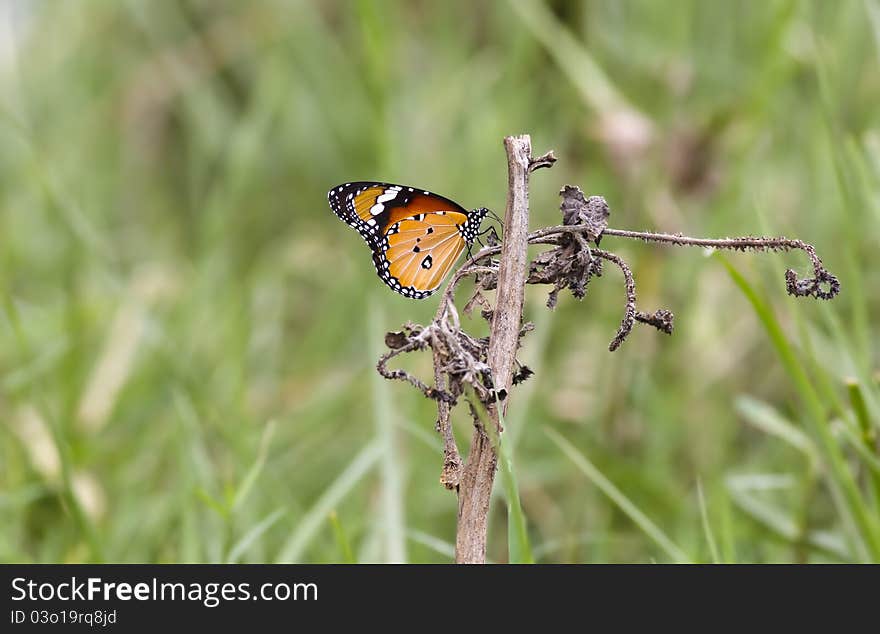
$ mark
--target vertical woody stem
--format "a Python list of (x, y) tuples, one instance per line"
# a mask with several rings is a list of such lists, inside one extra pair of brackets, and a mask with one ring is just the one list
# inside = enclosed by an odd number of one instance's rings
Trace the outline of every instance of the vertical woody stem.
[[(528, 236), (528, 179), (531, 157), (530, 136), (506, 136), (504, 143), (508, 159), (508, 192), (497, 286), (497, 297), (491, 325), (488, 359), (496, 393), (506, 396), (510, 391), (521, 325), (526, 275)], [(474, 430), (470, 451), (462, 473), (459, 491), (459, 507), (456, 540), (456, 563), (485, 563), (490, 500), (497, 462), (497, 456), (489, 436), (478, 424)], [(500, 433), (498, 404), (507, 410), (508, 399), (499, 397), (498, 402), (488, 408), (491, 421)]]

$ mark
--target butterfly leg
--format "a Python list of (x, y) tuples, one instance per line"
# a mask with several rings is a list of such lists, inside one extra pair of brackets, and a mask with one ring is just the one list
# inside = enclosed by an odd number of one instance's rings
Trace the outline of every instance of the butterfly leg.
[(490, 226), (478, 234), (477, 239), (484, 235), (489, 235), (486, 239), (486, 244), (489, 246), (496, 246), (500, 243), (500, 239), (494, 226)]

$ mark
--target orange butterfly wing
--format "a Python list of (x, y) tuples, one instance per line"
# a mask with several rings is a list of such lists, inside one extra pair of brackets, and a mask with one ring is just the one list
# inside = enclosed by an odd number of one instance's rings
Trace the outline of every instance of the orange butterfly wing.
[(466, 246), (472, 242), (487, 210), (481, 209), (469, 212), (453, 201), (421, 189), (385, 183), (369, 182), (356, 182), (342, 185), (330, 190), (328, 198), (331, 207), (336, 215), (360, 233), (372, 250), (374, 264), (378, 275), (392, 290), (411, 298), (422, 299), (432, 294), (439, 286)]
[(466, 246), (461, 228), (467, 220), (466, 215), (450, 211), (443, 214), (427, 213), (403, 219), (392, 226), (397, 228), (387, 234), (388, 248), (382, 256), (389, 263), (388, 272), (404, 287), (411, 287), (420, 292), (432, 292), (438, 288)]

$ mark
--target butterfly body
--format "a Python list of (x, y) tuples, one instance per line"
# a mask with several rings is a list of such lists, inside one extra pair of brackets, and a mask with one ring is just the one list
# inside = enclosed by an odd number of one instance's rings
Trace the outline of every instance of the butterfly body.
[(335, 187), (328, 192), (328, 201), (333, 211), (339, 218), (358, 231), (370, 247), (375, 268), (382, 281), (396, 292), (413, 299), (423, 299), (431, 295), (440, 285), (462, 252), (476, 238), (480, 225), (488, 210), (482, 209), (468, 211), (453, 201), (420, 188), (376, 182), (352, 182)]

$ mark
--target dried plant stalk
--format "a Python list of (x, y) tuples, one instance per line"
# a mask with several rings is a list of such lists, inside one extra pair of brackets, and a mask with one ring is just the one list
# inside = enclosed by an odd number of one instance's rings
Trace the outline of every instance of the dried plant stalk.
[[(568, 289), (576, 299), (583, 299), (591, 279), (603, 276), (603, 263), (610, 262), (622, 272), (625, 289), (624, 316), (609, 349), (614, 352), (625, 340), (637, 322), (671, 335), (675, 316), (663, 308), (648, 313), (636, 309), (636, 280), (627, 262), (617, 254), (597, 247), (604, 236), (638, 239), (654, 243), (745, 251), (804, 251), (810, 259), (814, 276), (801, 279), (792, 269), (785, 272), (786, 291), (795, 296), (831, 299), (841, 291), (839, 281), (824, 267), (813, 246), (800, 240), (782, 237), (694, 238), (681, 235), (620, 230), (607, 227), (610, 210), (602, 196), (585, 196), (579, 187), (566, 185), (560, 192), (563, 224), (528, 232), (528, 195), (529, 173), (542, 167), (551, 167), (556, 160), (551, 151), (533, 160), (528, 135), (505, 138), (508, 166), (508, 197), (501, 245), (491, 241), (453, 274), (440, 299), (433, 323), (423, 326), (407, 323), (401, 331), (386, 334), (386, 344), (391, 350), (380, 358), (376, 368), (385, 378), (406, 381), (438, 404), (437, 430), (443, 438), (444, 458), (440, 481), (447, 488), (458, 492), (459, 502), (455, 561), (462, 563), (480, 563), (486, 561), (488, 516), (497, 460), (492, 438), (502, 431), (498, 407), (506, 414), (511, 388), (534, 373), (515, 359), (521, 338), (534, 327), (522, 321), (525, 284), (551, 285), (547, 306), (554, 309), (560, 292)], [(485, 430), (479, 417), (474, 416), (474, 433), (464, 466), (451, 428), (451, 410), (468, 385), (487, 410), (493, 429)], [(490, 337), (477, 339), (462, 330), (454, 295), (463, 280), (473, 276), (476, 288), (464, 307), (466, 315), (479, 306), (481, 315), (490, 322)], [(433, 386), (401, 369), (390, 369), (387, 363), (398, 355), (431, 347), (434, 364)], [(528, 263), (527, 248), (532, 243), (552, 246)], [(494, 306), (483, 296), (483, 292), (497, 290)]]
[[(509, 393), (512, 382), (521, 327), (526, 273), (528, 238), (528, 179), (531, 163), (531, 144), (529, 135), (507, 137), (504, 141), (508, 162), (508, 196), (503, 228), (503, 239), (497, 278), (497, 298), (492, 318), (488, 350), (488, 362), (496, 395)], [(497, 456), (489, 436), (476, 420), (467, 461), (463, 470), (459, 490), (459, 504), (456, 540), (456, 563), (485, 563), (488, 513), (497, 460)], [(498, 406), (506, 409), (508, 400), (498, 399), (488, 407), (489, 417), (500, 433)]]

